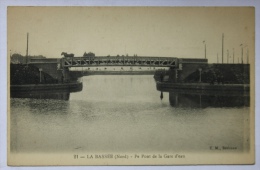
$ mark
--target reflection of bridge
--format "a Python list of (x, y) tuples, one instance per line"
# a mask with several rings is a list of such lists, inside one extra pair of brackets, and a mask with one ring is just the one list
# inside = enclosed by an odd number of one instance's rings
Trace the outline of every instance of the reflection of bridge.
[(78, 57), (62, 58), (61, 61), (61, 67), (90, 67), (111, 66), (141, 66), (146, 67), (144, 66), (151, 67), (176, 67), (177, 65), (177, 58), (173, 57), (137, 57), (133, 56), (119, 57), (112, 56), (110, 57), (92, 57), (94, 58), (88, 57)]
[[(208, 92), (210, 91), (197, 91), (196, 93), (192, 93), (192, 90), (185, 91), (173, 90), (169, 92), (169, 100), (170, 104), (172, 107), (193, 108), (202, 108), (211, 107), (215, 108), (230, 107), (249, 107), (250, 105), (250, 96), (246, 95), (245, 94), (244, 96), (242, 92), (232, 93), (224, 93), (220, 91)], [(162, 96), (162, 91), (161, 94)]]

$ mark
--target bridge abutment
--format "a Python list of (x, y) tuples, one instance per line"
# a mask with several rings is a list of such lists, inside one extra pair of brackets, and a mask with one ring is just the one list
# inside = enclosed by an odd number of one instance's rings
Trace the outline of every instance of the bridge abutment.
[(70, 72), (68, 68), (59, 69), (58, 67), (58, 63), (30, 63), (30, 65), (32, 65), (43, 71), (41, 72), (44, 72), (48, 74), (54, 79), (55, 79), (60, 83), (65, 82), (69, 82), (71, 80), (71, 76)]

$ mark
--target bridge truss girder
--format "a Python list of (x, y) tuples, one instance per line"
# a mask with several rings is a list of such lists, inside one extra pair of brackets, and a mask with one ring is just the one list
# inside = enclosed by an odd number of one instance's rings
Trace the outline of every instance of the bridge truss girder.
[(68, 58), (62, 58), (61, 61), (61, 66), (64, 67), (93, 67), (112, 66), (134, 66), (161, 67), (177, 67), (177, 58), (167, 57), (72, 57)]

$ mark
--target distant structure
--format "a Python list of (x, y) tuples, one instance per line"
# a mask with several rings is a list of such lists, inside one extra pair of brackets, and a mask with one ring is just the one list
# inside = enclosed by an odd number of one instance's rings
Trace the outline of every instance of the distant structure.
[(68, 57), (74, 57), (74, 54), (70, 53), (72, 54), (65, 53), (67, 52), (62, 52), (61, 55), (65, 55), (63, 56), (67, 58)]
[(88, 53), (85, 52), (83, 55), (83, 57), (87, 57), (94, 58), (95, 57), (95, 53), (90, 52)]

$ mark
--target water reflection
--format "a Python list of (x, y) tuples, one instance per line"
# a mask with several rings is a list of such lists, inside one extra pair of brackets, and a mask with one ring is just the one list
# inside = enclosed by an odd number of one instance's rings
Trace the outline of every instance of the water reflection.
[(70, 93), (75, 92), (79, 92), (83, 90), (82, 82), (71, 82), (73, 83), (55, 84), (50, 84), (44, 85), (46, 84), (34, 85), (21, 85), (23, 86), (18, 85), (14, 85), (10, 87), (10, 97), (13, 98), (22, 98), (41, 99), (46, 99), (65, 100), (69, 100), (70, 96)]
[(163, 98), (163, 92), (161, 91), (160, 99), (162, 100)]
[[(20, 98), (11, 98), (10, 127), (11, 151), (15, 153), (54, 153), (82, 151), (86, 153), (95, 152), (108, 152), (112, 153), (125, 152), (169, 152), (173, 153), (180, 152), (208, 152), (210, 146), (237, 146), (238, 150), (229, 152), (249, 151), (249, 131), (249, 108), (238, 107), (216, 108), (215, 95), (200, 93), (194, 95), (193, 91), (183, 93), (174, 91), (166, 92), (164, 90), (156, 91), (154, 81), (152, 76), (88, 76), (84, 77), (83, 82), (84, 87), (81, 93), (73, 93), (64, 91), (60, 93), (56, 91), (48, 95), (44, 92), (40, 94), (12, 94), (13, 97), (22, 97)], [(50, 97), (56, 93), (59, 98), (62, 93), (69, 101), (64, 100), (40, 99), (28, 98), (33, 96)], [(211, 105), (212, 108), (202, 109), (191, 109), (186, 107), (206, 107)], [(207, 95), (212, 96), (209, 103)], [(223, 103), (233, 99), (228, 98)], [(69, 97), (65, 96), (70, 93)], [(218, 101), (223, 99), (219, 98)]]
[(47, 90), (49, 91), (38, 91), (22, 92), (11, 92), (11, 98), (25, 98), (42, 99), (47, 99), (64, 100), (69, 100), (71, 92), (67, 90), (63, 91), (53, 91)]
[[(182, 107), (199, 108), (214, 107), (212, 108), (225, 107), (249, 107), (250, 105), (250, 97), (248, 94), (239, 92), (240, 93), (231, 93), (233, 94), (226, 93), (212, 92), (208, 93), (204, 91), (196, 92), (187, 90), (183, 91), (173, 90), (168, 92), (169, 94), (169, 101), (171, 106), (174, 107)], [(163, 94), (161, 90), (161, 93), (160, 98), (162, 99)]]

